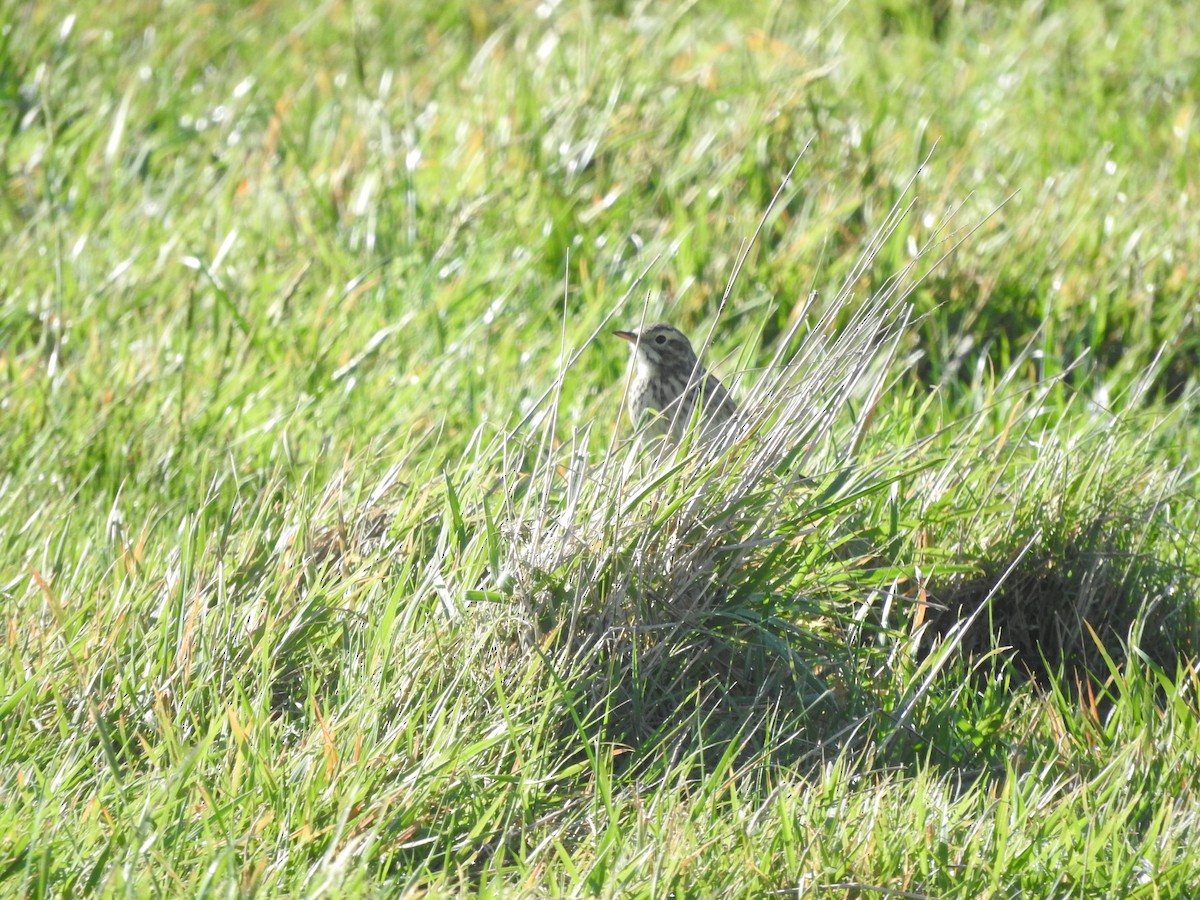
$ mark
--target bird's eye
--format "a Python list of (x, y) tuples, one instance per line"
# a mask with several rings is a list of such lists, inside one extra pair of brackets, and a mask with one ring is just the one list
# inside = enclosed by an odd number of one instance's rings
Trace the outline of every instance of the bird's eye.
[(655, 342), (660, 345), (661, 345), (666, 343), (666, 339), (665, 335), (660, 334), (656, 337)]

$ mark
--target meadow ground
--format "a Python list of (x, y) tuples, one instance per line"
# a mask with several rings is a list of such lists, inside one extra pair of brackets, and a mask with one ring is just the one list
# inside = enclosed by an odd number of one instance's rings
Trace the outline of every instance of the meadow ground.
[[(1186, 896), (1200, 884), (1197, 470), (1200, 242), (1200, 23), (1189, 3), (880, 1), (851, 4), (558, 2), (80, 4), (6, 1), (0, 9), (0, 574), (0, 892), (11, 895), (555, 895), (921, 897)], [(649, 317), (687, 329), (748, 413), (726, 445), (670, 453), (634, 440), (619, 415), (629, 348), (607, 334)]]

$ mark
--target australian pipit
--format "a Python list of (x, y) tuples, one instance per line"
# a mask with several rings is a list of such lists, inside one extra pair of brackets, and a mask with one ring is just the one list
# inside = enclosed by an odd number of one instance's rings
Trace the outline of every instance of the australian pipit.
[(736, 405), (728, 392), (716, 377), (710, 374), (699, 360), (686, 336), (669, 324), (661, 323), (647, 327), (642, 332), (616, 331), (614, 335), (632, 343), (635, 360), (635, 372), (628, 393), (629, 413), (636, 426), (641, 424), (644, 415), (652, 414), (654, 418), (647, 428), (649, 435), (667, 435), (672, 442), (679, 442), (694, 417), (697, 399), (701, 401), (700, 428), (702, 439), (707, 440), (715, 436), (735, 413)]

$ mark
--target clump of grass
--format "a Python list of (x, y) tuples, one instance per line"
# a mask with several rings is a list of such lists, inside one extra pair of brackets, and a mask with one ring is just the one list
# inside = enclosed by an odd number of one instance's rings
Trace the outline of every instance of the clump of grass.
[(874, 578), (830, 550), (840, 523), (860, 496), (887, 489), (887, 481), (856, 456), (907, 321), (905, 271), (869, 297), (857, 297), (856, 280), (907, 209), (896, 206), (838, 296), (798, 342), (795, 328), (781, 340), (775, 357), (745, 394), (739, 415), (717, 439), (703, 446), (688, 440), (682, 447), (613, 439), (599, 462), (589, 462), (587, 429), (559, 445), (550, 426), (527, 479), (505, 481), (507, 575), (531, 647), (548, 649), (585, 683), (610, 737), (642, 747), (678, 740), (685, 722), (699, 722), (687, 737), (694, 742), (743, 740), (772, 723), (795, 730), (798, 745), (809, 749), (854, 718), (847, 708), (821, 719), (815, 712), (858, 703), (852, 698), (871, 653), (871, 640), (848, 644), (845, 635), (864, 627), (854, 588)]
[[(895, 670), (902, 687), (884, 743), (909, 760), (931, 753), (958, 769), (996, 771), (1013, 745), (995, 726), (1009, 719), (1027, 681), (1050, 694), (1070, 688), (1078, 704), (1098, 695), (1112, 696), (1115, 670), (1147, 661), (1160, 671), (1188, 670), (1197, 649), (1195, 535), (1179, 524), (1178, 512), (1191, 506), (1191, 474), (1167, 461), (1148, 464), (1165, 420), (1147, 412), (1121, 419), (1065, 386), (1066, 378), (1051, 378), (1031, 388), (1018, 387), (1022, 358), (1012, 368), (976, 388), (989, 399), (977, 413), (928, 438), (936, 462), (906, 482), (905, 491), (920, 510), (909, 538), (896, 552), (912, 564), (913, 640), (903, 652), (917, 651), (910, 671), (902, 661)], [(1138, 409), (1157, 376), (1151, 368), (1119, 403)], [(1061, 420), (1052, 409), (1083, 407)]]
[(978, 574), (960, 576), (927, 588), (933, 610), (925, 619), (928, 639), (954, 634), (962, 653), (981, 659), (1000, 648), (1000, 659), (1007, 659), (1035, 682), (1047, 687), (1049, 677), (1104, 682), (1109, 676), (1108, 658), (1124, 661), (1128, 652), (1142, 653), (1166, 670), (1195, 654), (1198, 645), (1196, 616), (1185, 596), (1186, 586), (1195, 583), (1196, 573), (1147, 553), (1151, 532), (1161, 527), (1151, 506), (1111, 512), (1103, 518), (1069, 524), (1068, 534), (1040, 532), (1023, 544), (1016, 557), (981, 559)]

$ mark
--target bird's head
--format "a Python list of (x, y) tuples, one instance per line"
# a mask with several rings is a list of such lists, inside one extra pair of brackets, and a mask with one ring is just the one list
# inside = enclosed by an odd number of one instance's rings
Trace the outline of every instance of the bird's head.
[(633, 346), (639, 365), (655, 370), (665, 370), (669, 372), (682, 372), (685, 379), (691, 373), (697, 362), (697, 358), (687, 337), (677, 329), (667, 323), (659, 323), (647, 327), (641, 331), (614, 331), (614, 335), (629, 342)]

